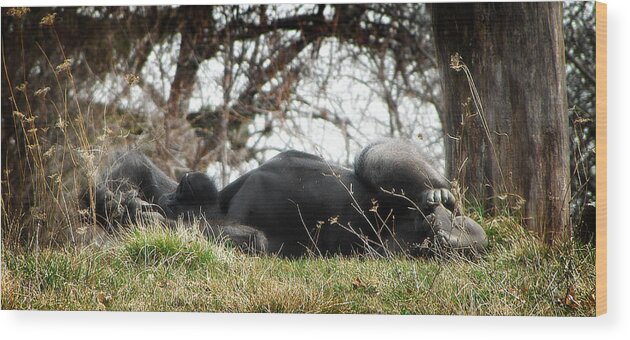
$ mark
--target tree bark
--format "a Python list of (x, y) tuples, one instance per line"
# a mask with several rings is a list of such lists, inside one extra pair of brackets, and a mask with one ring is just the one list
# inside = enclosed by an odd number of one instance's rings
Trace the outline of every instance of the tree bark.
[[(509, 207), (511, 212), (520, 211), (524, 224), (528, 229), (537, 231), (548, 242), (563, 232), (570, 230), (569, 207), (570, 194), (568, 116), (565, 76), (564, 49), (561, 2), (550, 3), (505, 3), (435, 4), (431, 6), (433, 28), (444, 95), (444, 122), (446, 165), (448, 176), (458, 181), (460, 187), (467, 188), (466, 196), (475, 200), (489, 211), (497, 212), (499, 208)], [(457, 52), (461, 58), (453, 62), (463, 61), (469, 68), (482, 106), (475, 105), (473, 91), (461, 64), (458, 72), (451, 67), (451, 59)]]

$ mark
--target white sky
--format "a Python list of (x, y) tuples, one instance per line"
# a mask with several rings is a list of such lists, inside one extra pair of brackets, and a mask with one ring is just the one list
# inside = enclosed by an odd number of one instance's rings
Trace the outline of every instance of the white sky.
[[(329, 63), (347, 51), (334, 39), (327, 39), (322, 45), (317, 59), (310, 66), (313, 73), (321, 74), (330, 73), (330, 78), (324, 83), (316, 76), (311, 77), (304, 73), (294, 94), (307, 100), (312, 106), (306, 104), (287, 106), (285, 111), (292, 119), (274, 120), (274, 129), (271, 135), (262, 139), (257, 147), (268, 147), (280, 150), (294, 149), (321, 155), (332, 162), (351, 166), (355, 155), (370, 141), (389, 134), (389, 118), (386, 105), (377, 94), (379, 90), (366, 67), (369, 61), (363, 60), (354, 61), (350, 58), (344, 58), (342, 63)], [(176, 58), (179, 47), (179, 35), (172, 41), (155, 47), (140, 75), (144, 82), (151, 84), (167, 99), (176, 70)], [(204, 107), (217, 107), (223, 104), (223, 92), (221, 81), (224, 72), (220, 57), (203, 62), (197, 74), (197, 80), (189, 105), (189, 111), (194, 112)], [(401, 119), (408, 135), (415, 136), (421, 134), (432, 139), (440, 138), (434, 134), (441, 127), (434, 106), (405, 96), (400, 102)], [(123, 75), (111, 75), (90, 94), (105, 103), (116, 97), (126, 85)], [(130, 112), (159, 113), (159, 109), (139, 87), (135, 86), (123, 104)], [(322, 108), (349, 120), (352, 125), (347, 131), (356, 139), (346, 146), (343, 132), (333, 124), (310, 116)], [(230, 181), (259, 165), (254, 160), (235, 169), (228, 169)], [(443, 167), (441, 142), (427, 147), (428, 154), (438, 155), (438, 164)], [(258, 115), (249, 131), (261, 130), (265, 123), (265, 115)], [(218, 163), (208, 169), (209, 174), (219, 180), (221, 167)], [(265, 151), (264, 159), (269, 159), (280, 151), (274, 150)], [(236, 78), (235, 84), (244, 83), (243, 79)], [(302, 54), (307, 55), (311, 52), (308, 48)], [(256, 138), (250, 138), (250, 147)], [(417, 140), (422, 143), (427, 141)]]

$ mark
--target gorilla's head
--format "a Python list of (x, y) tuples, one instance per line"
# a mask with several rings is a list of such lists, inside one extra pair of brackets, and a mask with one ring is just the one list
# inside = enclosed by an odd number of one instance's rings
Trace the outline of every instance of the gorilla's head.
[(167, 194), (160, 198), (160, 205), (165, 211), (166, 216), (173, 219), (180, 217), (188, 218), (199, 217), (203, 214), (209, 217), (217, 209), (218, 203), (218, 191), (214, 183), (206, 174), (199, 172), (190, 172), (183, 175), (174, 193)]

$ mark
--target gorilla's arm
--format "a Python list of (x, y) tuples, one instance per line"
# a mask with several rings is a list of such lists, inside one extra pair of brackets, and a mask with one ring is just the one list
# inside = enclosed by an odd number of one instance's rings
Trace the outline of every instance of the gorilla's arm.
[[(153, 210), (170, 219), (176, 219), (182, 216), (188, 218), (205, 214), (209, 217), (216, 214), (214, 207), (217, 205), (218, 191), (212, 180), (202, 173), (196, 172), (191, 172), (184, 175), (179, 184), (164, 173), (144, 154), (135, 150), (116, 154), (111, 164), (101, 175), (97, 186), (95, 203), (97, 212), (107, 213), (113, 209), (107, 207), (118, 205), (129, 212), (128, 215), (132, 216), (141, 211)], [(120, 199), (121, 193), (125, 193), (124, 199)]]
[(171, 179), (158, 168), (141, 152), (133, 150), (124, 152), (116, 152), (111, 158), (110, 164), (104, 167), (99, 175), (93, 193), (88, 188), (81, 193), (81, 203), (84, 208), (93, 209), (97, 223), (110, 230), (116, 229), (119, 225), (126, 225), (135, 223), (139, 217), (164, 220), (159, 216), (165, 212), (159, 205), (159, 199), (164, 195), (175, 190), (177, 183)]
[(109, 168), (103, 175), (101, 181), (114, 190), (119, 188), (113, 186), (129, 185), (133, 188), (137, 189), (142, 199), (152, 204), (158, 204), (161, 197), (167, 194), (174, 192), (178, 186), (177, 182), (169, 177), (162, 171), (145, 155), (141, 151), (133, 150), (118, 154)]
[[(126, 225), (135, 223), (139, 217), (148, 217), (155, 218), (158, 214), (175, 220), (178, 216), (171, 209), (179, 206), (168, 199), (177, 197), (185, 204), (195, 200), (190, 198), (194, 195), (202, 197), (201, 193), (194, 191), (207, 189), (206, 185), (201, 185), (192, 190), (189, 181), (183, 181), (182, 187), (162, 171), (142, 152), (135, 150), (121, 152), (116, 152), (111, 158), (109, 164), (103, 167), (98, 177), (95, 189), (91, 197), (89, 190), (85, 189), (81, 196), (82, 206), (89, 209), (93, 206), (98, 223), (110, 229), (114, 229), (119, 225)], [(209, 190), (209, 194), (216, 198), (216, 188), (210, 183), (213, 190)]]

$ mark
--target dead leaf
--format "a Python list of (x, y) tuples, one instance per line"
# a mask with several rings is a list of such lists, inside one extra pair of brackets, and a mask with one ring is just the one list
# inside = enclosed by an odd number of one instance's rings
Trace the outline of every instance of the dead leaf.
[(519, 295), (519, 290), (513, 287), (509, 287), (506, 291), (508, 293), (519, 302), (523, 303), (525, 302)]
[(173, 286), (174, 283), (170, 280), (162, 280), (157, 283), (158, 287), (163, 288), (171, 286)]
[(353, 289), (357, 289), (361, 288), (365, 289), (366, 287), (365, 285), (360, 278), (356, 277), (352, 282), (352, 285)]
[(575, 288), (571, 285), (567, 290), (563, 301), (564, 305), (565, 305), (574, 309), (580, 308), (581, 304), (575, 297)]
[(596, 305), (596, 297), (594, 293), (592, 294), (591, 294), (582, 302), (585, 307), (588, 308), (594, 308)]
[(96, 299), (99, 306), (99, 309), (104, 309), (110, 305), (112, 301), (112, 296), (103, 292), (99, 292), (96, 296)]

